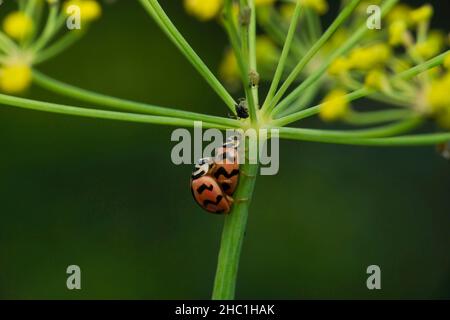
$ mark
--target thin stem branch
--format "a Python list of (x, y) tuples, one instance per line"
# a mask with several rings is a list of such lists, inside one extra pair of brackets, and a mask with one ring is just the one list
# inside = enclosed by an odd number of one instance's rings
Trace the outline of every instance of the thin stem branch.
[[(392, 83), (413, 78), (423, 72), (430, 69), (442, 64), (445, 58), (450, 52), (449, 50), (423, 63), (398, 74), (391, 79)], [(287, 116), (274, 120), (273, 124), (277, 126), (284, 126), (291, 123), (308, 117), (319, 113), (321, 108), (323, 104), (318, 105), (308, 109), (293, 113)], [(359, 99), (370, 95), (377, 92), (375, 90), (364, 87), (345, 96), (347, 101), (351, 101)]]
[(168, 108), (117, 98), (97, 93), (76, 87), (51, 78), (43, 74), (36, 70), (33, 70), (33, 78), (35, 83), (46, 89), (62, 95), (71, 97), (83, 101), (124, 111), (162, 116), (201, 121), (238, 128), (240, 125), (239, 121), (232, 119), (206, 115), (203, 114)]
[[(33, 100), (0, 94), (0, 104), (12, 106), (27, 109), (52, 113), (62, 114), (83, 117), (104, 119), (142, 123), (149, 123), (153, 124), (174, 126), (181, 127), (194, 127), (196, 121), (171, 117), (152, 116), (139, 114), (92, 109), (72, 106)], [(203, 127), (208, 128), (229, 129), (230, 127), (223, 125), (212, 124), (207, 122), (202, 122)]]
[(262, 110), (264, 112), (268, 106), (268, 104), (273, 98), (283, 75), (284, 70), (286, 63), (291, 47), (298, 24), (300, 14), (303, 6), (301, 1), (297, 1), (291, 20), (290, 24), (286, 38), (279, 61), (269, 90), (264, 103)]
[(412, 116), (413, 111), (405, 109), (391, 109), (389, 110), (385, 110), (365, 112), (360, 112), (352, 111), (347, 113), (343, 119), (345, 123), (353, 125), (361, 125), (363, 126), (376, 124), (396, 121), (404, 119)]
[[(287, 108), (311, 85), (321, 78), (326, 71), (334, 60), (344, 54), (357, 44), (364, 35), (369, 31), (366, 25), (366, 23), (364, 20), (364, 24), (359, 27), (349, 39), (341, 46), (335, 51), (321, 64), (320, 68), (312, 73), (295, 89), (275, 107), (274, 107), (272, 112), (272, 116), (275, 116)], [(383, 4), (381, 8), (381, 14), (382, 16), (386, 15), (389, 11), (399, 0), (386, 0)]]
[(338, 16), (330, 26), (320, 38), (306, 54), (299, 62), (282, 85), (274, 97), (268, 105), (267, 110), (271, 111), (282, 98), (288, 89), (295, 81), (307, 65), (317, 53), (325, 44), (342, 24), (344, 23), (354, 10), (360, 2), (362, 0), (352, 0), (341, 12)]
[(309, 132), (298, 132), (292, 131), (292, 128), (281, 128), (279, 133), (282, 138), (294, 140), (340, 144), (366, 146), (393, 147), (399, 147), (426, 146), (450, 142), (450, 133), (439, 133), (415, 135), (383, 138), (353, 138), (343, 137), (323, 137), (321, 138)]
[(236, 104), (233, 98), (192, 48), (175, 26), (159, 4), (157, 0), (139, 0), (142, 5), (168, 37), (208, 83), (213, 89), (222, 99), (233, 114), (236, 114), (235, 106)]

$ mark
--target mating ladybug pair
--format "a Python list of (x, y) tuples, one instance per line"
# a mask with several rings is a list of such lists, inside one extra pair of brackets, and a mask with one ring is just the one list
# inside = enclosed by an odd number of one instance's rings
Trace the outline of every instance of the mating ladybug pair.
[(215, 158), (208, 158), (200, 159), (194, 168), (191, 178), (191, 191), (196, 202), (205, 210), (211, 213), (220, 214), (228, 214), (234, 201), (232, 197), (237, 187), (240, 173), (239, 168), (238, 154), (239, 136), (231, 136), (223, 146), (217, 149)]

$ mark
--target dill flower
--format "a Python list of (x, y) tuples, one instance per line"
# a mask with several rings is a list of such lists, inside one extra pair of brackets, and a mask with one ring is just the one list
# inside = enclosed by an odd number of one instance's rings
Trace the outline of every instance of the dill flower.
[(428, 59), (436, 55), (441, 51), (444, 46), (445, 42), (445, 36), (441, 32), (435, 31), (430, 33), (426, 40), (422, 42), (415, 45), (413, 49), (413, 52), (420, 56), (420, 57), (424, 59)]
[(433, 8), (429, 3), (418, 8), (411, 11), (410, 10), (409, 16), (412, 22), (418, 24), (424, 22), (428, 22), (431, 18), (433, 14)]
[(27, 89), (30, 85), (32, 80), (32, 74), (31, 69), (29, 65), (21, 62), (6, 65), (0, 68), (0, 89), (7, 93), (18, 93), (22, 92)]
[(329, 9), (327, 1), (325, 0), (300, 0), (298, 1), (302, 1), (302, 2), (304, 6), (313, 10), (322, 15), (326, 13), (328, 10)]
[(30, 35), (33, 29), (33, 22), (31, 18), (23, 12), (19, 11), (15, 11), (7, 15), (3, 23), (3, 28), (6, 34), (12, 38), (19, 40), (23, 40)]
[(232, 49), (227, 49), (221, 63), (219, 67), (219, 76), (226, 82), (228, 86), (230, 86), (234, 87), (239, 81), (239, 72), (237, 60), (235, 55)]
[(386, 19), (389, 25), (390, 24), (400, 21), (401, 21), (405, 22), (408, 26), (411, 22), (410, 15), (412, 8), (409, 6), (405, 4), (398, 4), (389, 12), (386, 18)]
[(82, 21), (89, 22), (97, 19), (101, 16), (102, 10), (100, 5), (97, 1), (93, 0), (70, 0), (65, 3), (64, 7), (64, 11), (66, 11), (68, 7), (72, 6), (73, 5), (77, 6), (80, 8), (81, 18)]
[(431, 84), (427, 89), (426, 98), (432, 112), (439, 112), (445, 109), (450, 109), (450, 97), (449, 93), (450, 87), (450, 73), (448, 73), (440, 79), (434, 80)]
[(368, 87), (373, 89), (382, 91), (386, 89), (388, 82), (387, 77), (384, 71), (377, 69), (373, 69), (375, 70), (372, 70), (366, 75), (365, 80), (365, 85)]
[(382, 43), (372, 45), (365, 47), (360, 47), (353, 50), (350, 54), (349, 59), (352, 67), (357, 69), (364, 70), (368, 70), (373, 69), (382, 65), (387, 62), (391, 56), (391, 50), (386, 44)]
[(335, 89), (330, 92), (322, 101), (323, 105), (320, 111), (320, 116), (322, 120), (327, 121), (334, 121), (339, 119), (345, 116), (349, 109), (349, 105), (348, 101), (345, 96), (346, 96), (347, 92), (343, 90), (339, 89)]
[(403, 43), (405, 34), (407, 30), (407, 26), (406, 22), (402, 20), (398, 20), (389, 25), (389, 44), (393, 46), (401, 45)]
[(346, 73), (351, 67), (351, 65), (348, 59), (344, 57), (339, 57), (331, 64), (328, 70), (328, 73), (333, 76), (337, 76)]
[(207, 0), (209, 1), (201, 0), (184, 0), (184, 6), (186, 10), (189, 14), (194, 16), (201, 21), (205, 21), (213, 19), (217, 16), (222, 8), (223, 4), (223, 0)]
[(448, 69), (450, 69), (450, 54), (448, 54), (445, 59), (444, 62), (444, 67)]

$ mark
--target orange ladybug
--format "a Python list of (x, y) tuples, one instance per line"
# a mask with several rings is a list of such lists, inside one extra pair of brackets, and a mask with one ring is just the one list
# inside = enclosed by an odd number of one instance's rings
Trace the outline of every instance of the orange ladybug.
[(236, 137), (231, 137), (223, 146), (217, 149), (216, 156), (214, 163), (212, 167), (211, 174), (216, 180), (219, 184), (224, 192), (229, 195), (233, 195), (236, 189), (238, 184), (240, 171), (239, 168), (239, 158), (238, 149), (239, 142)]
[(191, 190), (194, 198), (199, 205), (205, 210), (211, 213), (220, 214), (225, 214), (229, 213), (233, 200), (230, 196), (224, 193), (218, 182), (210, 175), (211, 171), (211, 164), (213, 164), (212, 159), (201, 159), (194, 169), (191, 179)]

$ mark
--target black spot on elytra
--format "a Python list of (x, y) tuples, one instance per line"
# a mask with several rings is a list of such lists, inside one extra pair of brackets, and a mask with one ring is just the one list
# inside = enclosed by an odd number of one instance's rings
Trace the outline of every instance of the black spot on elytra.
[(223, 196), (222, 195), (218, 195), (215, 202), (207, 199), (208, 200), (204, 200), (203, 205), (205, 208), (209, 205), (212, 204), (216, 206), (220, 203), (223, 198)]
[(219, 167), (219, 168), (214, 174), (215, 178), (217, 179), (222, 175), (227, 178), (230, 178), (235, 176), (239, 174), (239, 169), (235, 169), (230, 173), (227, 172), (224, 167)]
[(212, 191), (214, 187), (215, 186), (211, 185), (207, 186), (206, 184), (202, 184), (198, 189), (197, 187), (197, 192), (200, 194), (204, 192), (206, 190)]

